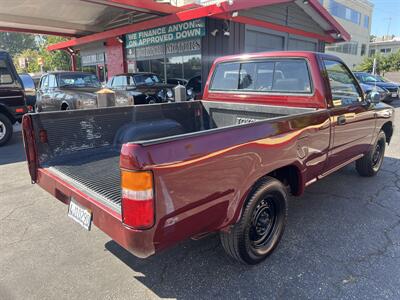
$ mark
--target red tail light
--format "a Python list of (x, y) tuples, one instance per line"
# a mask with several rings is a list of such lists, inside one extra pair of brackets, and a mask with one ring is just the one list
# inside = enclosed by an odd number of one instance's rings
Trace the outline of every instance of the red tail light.
[(35, 143), (33, 127), (31, 118), (29, 115), (25, 115), (22, 122), (23, 136), (25, 151), (28, 164), (29, 172), (33, 183), (36, 182), (37, 176), (37, 159)]
[(153, 226), (155, 217), (153, 187), (153, 178), (151, 172), (133, 172), (122, 170), (121, 175), (122, 201), (122, 218), (124, 224), (136, 229), (147, 229)]

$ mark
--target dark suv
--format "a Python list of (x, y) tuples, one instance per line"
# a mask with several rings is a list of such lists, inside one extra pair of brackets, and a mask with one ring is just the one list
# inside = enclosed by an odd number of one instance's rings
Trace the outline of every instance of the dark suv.
[(22, 117), (27, 111), (27, 107), (26, 107), (24, 90), (22, 84), (13, 64), (11, 57), (7, 52), (0, 50), (0, 146), (4, 145), (11, 139), (13, 132), (13, 126), (17, 121), (21, 122)]

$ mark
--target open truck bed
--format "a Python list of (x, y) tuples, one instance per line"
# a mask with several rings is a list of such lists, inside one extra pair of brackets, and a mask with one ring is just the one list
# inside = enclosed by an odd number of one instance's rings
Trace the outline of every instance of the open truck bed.
[[(310, 112), (314, 109), (245, 104), (236, 104), (220, 102), (196, 101), (181, 103), (88, 110), (33, 114), (31, 116), (34, 130), (40, 168), (50, 172), (75, 188), (81, 191), (119, 213), (121, 212), (120, 163), (120, 151), (123, 144), (130, 143), (135, 143), (143, 145), (152, 145), (202, 135), (215, 133), (224, 130), (228, 130), (258, 121), (283, 117)], [(45, 142), (41, 142), (41, 136), (45, 138)]]
[(188, 238), (198, 239), (212, 232), (219, 232), (223, 248), (233, 258), (241, 263), (256, 264), (263, 260), (274, 250), (283, 234), (287, 219), (288, 193), (299, 197), (307, 186), (356, 160), (356, 168), (361, 176), (372, 176), (378, 173), (384, 157), (385, 144), (390, 142), (393, 132), (393, 108), (380, 103), (375, 94), (366, 99), (350, 70), (336, 57), (320, 53), (306, 52), (270, 52), (220, 58), (214, 62), (204, 88), (203, 101), (37, 114), (29, 114), (23, 118), (23, 132), (31, 179), (68, 206), (68, 215), (88, 230), (92, 223), (127, 250), (140, 257), (147, 257)]

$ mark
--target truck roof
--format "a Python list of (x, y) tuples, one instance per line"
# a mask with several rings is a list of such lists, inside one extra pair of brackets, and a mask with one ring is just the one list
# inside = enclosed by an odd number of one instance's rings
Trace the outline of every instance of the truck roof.
[(307, 51), (273, 51), (269, 52), (248, 53), (236, 55), (224, 56), (216, 59), (215, 62), (216, 63), (226, 62), (231, 61), (259, 59), (269, 57), (296, 57), (309, 58), (317, 56), (322, 56), (325, 58), (330, 58), (341, 61), (341, 59), (336, 56), (324, 53), (319, 52)]

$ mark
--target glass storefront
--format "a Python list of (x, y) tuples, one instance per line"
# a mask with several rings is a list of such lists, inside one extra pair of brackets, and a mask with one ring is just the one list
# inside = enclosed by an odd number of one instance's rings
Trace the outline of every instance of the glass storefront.
[(103, 52), (91, 53), (85, 53), (82, 51), (80, 56), (81, 64), (81, 71), (95, 74), (101, 82), (106, 82), (107, 80), (107, 68), (105, 62), (105, 53)]
[[(166, 35), (161, 39), (159, 35), (153, 36), (151, 31), (145, 31), (126, 35), (126, 56), (128, 68), (128, 72), (152, 72), (160, 76), (165, 82), (180, 79), (188, 80), (201, 74), (201, 38), (205, 33), (205, 24), (203, 19), (180, 23), (169, 26), (159, 28), (155, 32), (162, 32)], [(159, 42), (162, 40), (166, 42)]]

